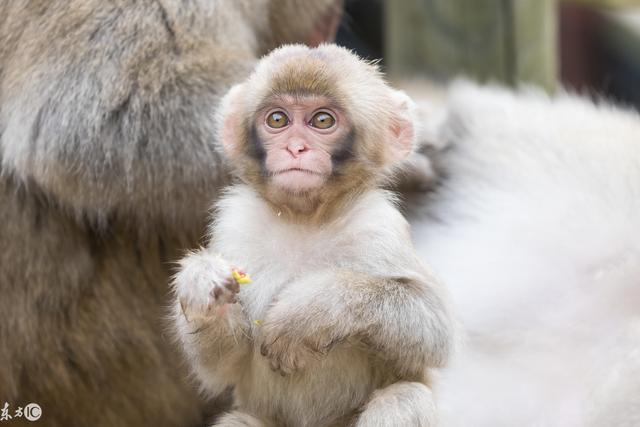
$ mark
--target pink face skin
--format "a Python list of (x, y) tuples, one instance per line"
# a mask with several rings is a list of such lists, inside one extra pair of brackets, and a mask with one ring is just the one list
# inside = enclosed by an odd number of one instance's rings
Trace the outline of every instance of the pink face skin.
[[(265, 167), (271, 178), (270, 183), (280, 189), (293, 193), (300, 193), (320, 188), (332, 173), (332, 155), (339, 147), (348, 132), (348, 125), (344, 116), (337, 108), (331, 107), (329, 101), (323, 97), (309, 96), (301, 97), (283, 96), (275, 99), (257, 114), (256, 125), (259, 140), (263, 145), (265, 152)], [(334, 122), (326, 128), (313, 117), (319, 118), (318, 113), (327, 114), (332, 117)], [(274, 113), (280, 113), (280, 121), (273, 122)], [(324, 123), (332, 123), (324, 116)]]

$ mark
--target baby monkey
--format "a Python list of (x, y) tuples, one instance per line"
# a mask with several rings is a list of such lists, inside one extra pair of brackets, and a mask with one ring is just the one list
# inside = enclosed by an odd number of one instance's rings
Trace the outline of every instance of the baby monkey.
[[(179, 339), (202, 387), (214, 395), (233, 385), (234, 395), (233, 411), (222, 416), (215, 425), (234, 426), (434, 426), (437, 412), (429, 383), (430, 368), (442, 366), (450, 354), (453, 327), (439, 284), (421, 263), (412, 247), (408, 226), (389, 193), (379, 188), (395, 166), (411, 152), (414, 141), (413, 102), (403, 93), (388, 87), (377, 67), (340, 47), (325, 44), (313, 49), (298, 44), (277, 49), (261, 61), (247, 81), (232, 88), (222, 102), (218, 140), (240, 182), (230, 188), (217, 204), (215, 220), (211, 227), (209, 246), (182, 259), (174, 284), (176, 298), (174, 320)], [(254, 283), (239, 286), (231, 275), (237, 267), (247, 268)]]

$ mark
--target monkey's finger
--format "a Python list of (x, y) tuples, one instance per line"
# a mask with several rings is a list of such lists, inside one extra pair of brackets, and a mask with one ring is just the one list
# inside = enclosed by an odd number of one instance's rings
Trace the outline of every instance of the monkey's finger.
[(260, 352), (262, 356), (267, 357), (269, 353), (268, 347), (267, 347), (265, 343), (263, 343), (260, 348)]
[(271, 360), (271, 358), (269, 361), (269, 365), (270, 369), (274, 372), (279, 372), (279, 368), (280, 368), (278, 363), (275, 359)]
[(226, 280), (224, 284), (225, 288), (227, 289), (234, 294), (239, 292), (240, 290), (240, 283), (234, 279), (230, 278), (231, 279)]
[(283, 335), (277, 335), (273, 338), (269, 340), (269, 333), (267, 332), (266, 331), (264, 340), (262, 344), (261, 345), (261, 354), (264, 356), (268, 356), (272, 351), (273, 346), (278, 342), (282, 336)]
[(292, 373), (292, 369), (285, 364), (284, 365), (283, 360), (279, 359), (272, 363), (275, 368), (275, 372), (279, 372), (280, 376), (284, 377)]
[(216, 285), (216, 286), (213, 287), (210, 292), (210, 296), (213, 297), (214, 300), (218, 301), (225, 291), (224, 287)]
[[(341, 342), (344, 339), (340, 338), (331, 338), (333, 339), (329, 339), (324, 342), (320, 344), (316, 343), (315, 350), (316, 348), (316, 353), (317, 353), (323, 356), (326, 356), (331, 349), (337, 344)], [(309, 348), (313, 348), (315, 347), (311, 347)]]

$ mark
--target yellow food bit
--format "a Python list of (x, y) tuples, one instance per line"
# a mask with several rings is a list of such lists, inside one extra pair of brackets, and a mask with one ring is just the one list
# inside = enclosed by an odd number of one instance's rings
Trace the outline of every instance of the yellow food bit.
[(262, 326), (263, 321), (261, 320), (254, 320), (253, 322), (255, 325), (260, 327), (261, 326)]
[(240, 284), (247, 284), (252, 283), (252, 281), (249, 275), (245, 273), (241, 272), (237, 270), (233, 270), (232, 272), (232, 276), (237, 283)]

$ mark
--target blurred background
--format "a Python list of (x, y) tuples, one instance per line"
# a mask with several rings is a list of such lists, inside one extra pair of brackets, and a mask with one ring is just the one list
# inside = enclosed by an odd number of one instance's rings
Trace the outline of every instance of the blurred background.
[(443, 83), (459, 75), (465, 75), (483, 82), (499, 82), (510, 85), (535, 84), (552, 92), (563, 86), (575, 91), (597, 97), (605, 97), (640, 110), (640, 0), (346, 0), (345, 15), (338, 34), (338, 43), (354, 49), (362, 56), (382, 60), (381, 64), (393, 79), (421, 76)]

